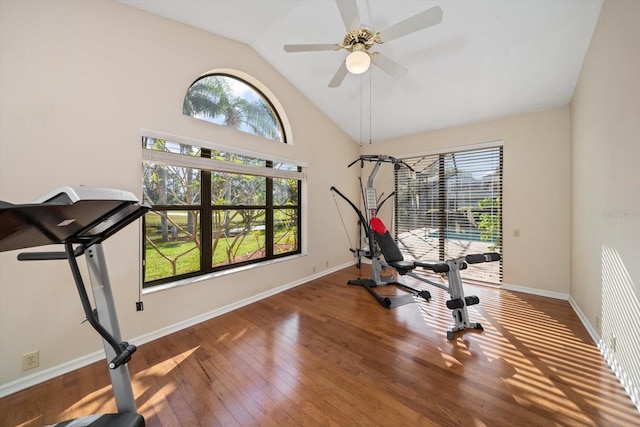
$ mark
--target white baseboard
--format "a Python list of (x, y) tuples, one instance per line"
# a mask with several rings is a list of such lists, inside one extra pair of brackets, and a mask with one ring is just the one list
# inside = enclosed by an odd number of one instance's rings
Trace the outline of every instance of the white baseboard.
[(556, 292), (548, 291), (508, 284), (503, 284), (502, 289), (511, 291), (520, 292), (562, 300), (568, 301), (572, 308), (579, 318), (596, 345), (600, 346), (600, 337), (596, 331), (575, 301), (570, 295)]
[(640, 413), (640, 390), (633, 383), (620, 364), (615, 352), (611, 348), (598, 334), (574, 300), (570, 298), (569, 302), (594, 341), (603, 357), (634, 404)]
[(248, 305), (300, 285), (353, 265), (353, 263), (348, 263), (343, 265), (337, 266), (287, 284), (253, 296), (206, 313), (193, 317), (172, 325), (143, 335), (131, 340), (131, 342), (141, 345), (163, 337), (170, 334), (187, 328)]
[(607, 345), (582, 311), (574, 299), (569, 295), (513, 285), (503, 284), (502, 289), (538, 295), (563, 300), (567, 300), (594, 342), (598, 348), (604, 359), (615, 375), (636, 408), (640, 411), (640, 390), (634, 387), (632, 383), (619, 364), (614, 353)]
[[(354, 264), (350, 262), (312, 275), (220, 308), (191, 318), (167, 327), (151, 332), (130, 340), (137, 345), (141, 345), (195, 325), (292, 288), (350, 266)], [(1, 398), (81, 368), (104, 359), (104, 351), (96, 351), (78, 358), (44, 370), (24, 377), (8, 383), (0, 385), (0, 398)], [(602, 342), (598, 334), (574, 300), (568, 295), (560, 293), (513, 285), (503, 284), (502, 289), (548, 297), (568, 301), (574, 310), (619, 380), (624, 377), (621, 373), (615, 359), (610, 351)], [(640, 403), (636, 394), (637, 390), (631, 390), (622, 384), (629, 395), (635, 397), (634, 402), (640, 412)]]
[(557, 299), (568, 301), (572, 308), (579, 318), (596, 345), (599, 346), (600, 338), (596, 331), (575, 301), (570, 295), (566, 294), (526, 287), (508, 284), (503, 284), (502, 289), (516, 292), (520, 292)]
[(520, 286), (503, 283), (501, 287), (502, 289), (511, 291), (537, 295), (561, 300), (569, 300), (570, 296), (566, 294), (551, 291), (541, 290), (539, 289)]
[(96, 362), (104, 358), (104, 351), (97, 351), (81, 357), (61, 364), (21, 378), (5, 384), (0, 385), (0, 398), (7, 396), (14, 393), (25, 389), (67, 373)]
[(583, 325), (585, 327), (595, 344), (600, 348), (601, 339), (597, 331), (591, 324), (586, 316), (582, 311), (575, 301), (571, 296), (568, 301), (576, 314), (577, 314)]
[[(353, 261), (345, 264), (331, 268), (270, 290), (220, 308), (185, 320), (167, 327), (127, 340), (139, 346), (170, 334), (195, 325), (250, 304), (313, 280), (353, 265)], [(104, 359), (104, 351), (97, 351), (78, 358), (4, 384), (0, 385), (0, 398), (4, 397), (67, 373)]]
[(607, 340), (600, 340), (598, 343), (598, 347), (605, 360), (616, 376), (622, 386), (640, 413), (640, 390), (633, 383), (619, 362), (614, 350), (605, 342)]

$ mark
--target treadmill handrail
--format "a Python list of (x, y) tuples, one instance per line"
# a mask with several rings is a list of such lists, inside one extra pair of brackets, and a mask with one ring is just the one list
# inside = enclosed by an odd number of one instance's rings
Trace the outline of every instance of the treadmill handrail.
[[(84, 254), (89, 247), (100, 243), (143, 215), (151, 209), (149, 205), (139, 202), (132, 193), (114, 189), (85, 187), (62, 187), (40, 198), (34, 203), (22, 205), (4, 204), (0, 207), (0, 213), (8, 215), (0, 239), (7, 238), (6, 245), (0, 247), (0, 251), (5, 251), (40, 246), (44, 244), (64, 244), (65, 251), (22, 252), (16, 258), (21, 261), (56, 260), (68, 260), (87, 321), (113, 349), (116, 356), (109, 364), (110, 369), (114, 369), (128, 362), (136, 347), (125, 342), (120, 343), (99, 321), (89, 299), (76, 258)], [(76, 223), (76, 218), (62, 214), (79, 214), (82, 220)], [(83, 204), (88, 204), (89, 214), (81, 209)], [(36, 240), (36, 243), (25, 241), (25, 235)], [(76, 228), (66, 229), (67, 226), (75, 223)], [(41, 234), (32, 234), (33, 228)], [(61, 232), (64, 228), (70, 232)]]

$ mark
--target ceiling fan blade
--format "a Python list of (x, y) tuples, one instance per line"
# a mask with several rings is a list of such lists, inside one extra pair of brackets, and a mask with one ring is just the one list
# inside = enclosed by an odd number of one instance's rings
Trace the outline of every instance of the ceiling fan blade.
[(435, 6), (391, 26), (384, 30), (379, 32), (379, 36), (382, 41), (386, 42), (426, 28), (440, 23), (442, 20), (443, 11), (439, 6)]
[(343, 61), (341, 65), (330, 82), (328, 86), (332, 88), (339, 87), (347, 75), (348, 71), (346, 67), (346, 63)]
[(399, 78), (405, 75), (408, 71), (406, 68), (385, 56), (379, 53), (372, 56), (372, 61), (374, 65), (375, 65), (388, 74), (395, 78)]
[(358, 7), (357, 0), (336, 0), (336, 3), (345, 26), (348, 31), (354, 31), (360, 28), (361, 24), (360, 20)]
[(292, 44), (288, 45), (284, 45), (283, 49), (287, 52), (299, 52), (322, 51), (334, 51), (339, 49), (339, 46), (336, 44)]

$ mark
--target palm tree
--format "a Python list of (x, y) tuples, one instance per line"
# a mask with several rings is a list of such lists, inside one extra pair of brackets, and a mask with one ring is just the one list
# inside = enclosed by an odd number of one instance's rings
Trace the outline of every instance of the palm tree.
[(219, 78), (213, 78), (210, 76), (198, 80), (193, 84), (189, 88), (183, 102), (183, 114), (196, 117), (201, 116), (207, 120), (211, 120), (223, 113), (229, 107), (229, 98), (231, 94), (231, 89), (226, 80)]
[(279, 122), (273, 110), (262, 96), (256, 96), (255, 100), (250, 100), (241, 96), (235, 96), (229, 82), (232, 77), (211, 75), (200, 79), (193, 84), (188, 90), (183, 103), (183, 114), (199, 118), (236, 129), (282, 142), (282, 134)]

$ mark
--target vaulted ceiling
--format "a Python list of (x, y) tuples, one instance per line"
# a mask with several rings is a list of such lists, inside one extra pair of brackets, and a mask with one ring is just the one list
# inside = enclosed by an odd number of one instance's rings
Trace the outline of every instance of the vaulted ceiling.
[(437, 5), (444, 11), (441, 23), (376, 46), (372, 49), (405, 67), (409, 72), (395, 79), (374, 65), (363, 75), (348, 74), (340, 86), (332, 89), (328, 85), (348, 54), (345, 50), (290, 53), (283, 51), (284, 44), (342, 43), (346, 33), (345, 24), (334, 0), (118, 0), (125, 4), (247, 44), (282, 74), (358, 143), (374, 142), (411, 134), (562, 106), (569, 103), (602, 5), (602, 0), (368, 0), (368, 13), (364, 4), (360, 5), (361, 20), (377, 32)]

